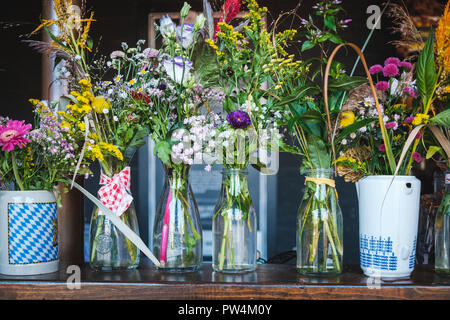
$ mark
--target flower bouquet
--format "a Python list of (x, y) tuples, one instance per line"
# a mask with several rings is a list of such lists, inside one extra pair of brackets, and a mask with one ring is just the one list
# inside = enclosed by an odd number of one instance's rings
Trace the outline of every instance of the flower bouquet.
[[(255, 0), (248, 1), (226, 1), (222, 8), (221, 18), (215, 22), (215, 28), (207, 42), (213, 51), (218, 77), (211, 85), (223, 88), (225, 96), (222, 104), (224, 115), (223, 123), (216, 127), (215, 163), (224, 165), (221, 193), (215, 208), (213, 219), (213, 267), (215, 271), (236, 273), (256, 270), (256, 251), (257, 225), (256, 212), (253, 205), (247, 179), (247, 169), (249, 165), (266, 174), (276, 173), (278, 163), (274, 157), (283, 141), (278, 129), (283, 122), (285, 107), (280, 101), (285, 95), (276, 96), (273, 92), (283, 87), (283, 81), (289, 82), (302, 75), (307, 68), (302, 63), (293, 61), (293, 55), (289, 55), (285, 50), (297, 30), (276, 31), (276, 27), (271, 31), (266, 30), (265, 19), (267, 8), (259, 6)], [(242, 23), (236, 26), (231, 25), (242, 7), (246, 7), (247, 11)]]
[[(351, 19), (341, 18), (342, 9), (339, 1), (321, 1), (314, 6), (314, 15), (307, 19), (299, 18), (303, 29), (300, 34), (303, 42), (301, 51), (317, 50), (320, 57), (300, 62), (307, 71), (281, 87), (276, 94), (286, 97), (280, 102), (288, 111), (284, 123), (297, 143), (291, 146), (284, 144), (280, 150), (303, 156), (300, 173), (306, 175), (304, 196), (298, 211), (297, 222), (297, 271), (303, 274), (338, 274), (342, 272), (343, 245), (343, 221), (335, 185), (333, 168), (338, 136), (343, 128), (339, 128), (341, 105), (346, 101), (348, 91), (366, 82), (366, 78), (348, 75), (343, 64), (333, 60), (337, 50), (343, 46), (344, 42), (339, 35), (340, 31), (346, 28)], [(347, 130), (355, 130), (352, 119), (346, 119), (345, 114), (342, 122), (349, 126)], [(320, 88), (316, 83), (319, 74), (324, 78), (324, 87)], [(357, 51), (361, 55), (360, 51), (354, 44), (347, 44)], [(330, 49), (336, 44), (340, 45), (330, 54)]]
[(58, 270), (58, 220), (57, 209), (60, 204), (60, 195), (56, 185), (62, 180), (73, 174), (76, 163), (76, 156), (80, 149), (74, 140), (58, 122), (56, 113), (49, 107), (42, 102), (37, 102), (38, 106), (35, 110), (37, 126), (32, 131), (32, 126), (21, 121), (0, 117), (0, 175), (3, 181), (12, 191), (0, 191), (0, 218), (2, 226), (0, 244), (1, 250), (7, 253), (0, 258), (0, 273), (14, 275), (28, 275), (54, 272)]
[[(74, 174), (83, 172), (88, 177), (90, 173), (89, 164), (99, 161), (101, 169), (100, 184), (98, 195), (100, 205), (94, 209), (91, 221), (90, 242), (90, 266), (97, 270), (125, 269), (136, 268), (139, 263), (139, 251), (134, 240), (129, 239), (130, 234), (138, 234), (138, 224), (131, 194), (131, 187), (129, 163), (136, 149), (145, 143), (143, 139), (148, 135), (148, 129), (139, 122), (135, 115), (134, 99), (129, 88), (118, 81), (100, 82), (102, 74), (94, 75), (94, 69), (108, 69), (111, 65), (104, 66), (105, 60), (89, 63), (88, 54), (92, 49), (93, 42), (89, 37), (90, 26), (93, 21), (93, 12), (88, 19), (83, 18), (73, 9), (71, 0), (55, 2), (56, 20), (44, 20), (42, 24), (36, 31), (42, 28), (48, 33), (53, 41), (47, 50), (55, 54), (57, 58), (65, 60), (69, 72), (64, 76), (68, 83), (68, 92), (60, 98), (54, 107), (57, 111), (59, 123), (81, 149), (77, 156)], [(55, 35), (47, 27), (57, 25), (59, 33)], [(104, 210), (113, 211), (116, 217), (106, 216)], [(127, 75), (138, 72), (134, 69), (127, 68)], [(117, 78), (121, 77), (123, 70), (119, 65)], [(95, 75), (99, 78), (98, 83), (93, 83)], [(37, 47), (42, 46), (39, 42), (32, 44)], [(120, 232), (126, 229), (127, 234)]]
[(180, 24), (176, 25), (168, 15), (161, 18), (157, 28), (162, 39), (162, 47), (158, 49), (147, 49), (135, 56), (144, 56), (148, 61), (143, 67), (139, 66), (137, 77), (129, 80), (134, 100), (133, 105), (143, 124), (150, 128), (151, 137), (155, 144), (154, 151), (163, 164), (165, 172), (165, 185), (158, 204), (155, 218), (153, 234), (153, 248), (160, 261), (160, 269), (169, 272), (186, 272), (198, 270), (202, 262), (202, 235), (199, 214), (189, 181), (189, 168), (196, 163), (202, 163), (203, 142), (210, 139), (219, 120), (210, 108), (208, 102), (220, 101), (223, 97), (222, 90), (206, 87), (205, 82), (208, 65), (202, 57), (202, 51), (204, 46), (205, 16), (201, 13), (194, 24), (186, 23), (185, 19), (189, 13), (190, 7), (186, 2), (180, 12)]

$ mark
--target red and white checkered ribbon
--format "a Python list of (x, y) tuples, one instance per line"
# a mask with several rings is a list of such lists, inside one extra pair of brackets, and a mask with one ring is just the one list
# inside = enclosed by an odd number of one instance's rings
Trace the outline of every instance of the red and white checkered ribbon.
[[(130, 167), (127, 167), (120, 172), (121, 173), (116, 174), (111, 178), (107, 176), (102, 173), (100, 176), (100, 185), (103, 185), (98, 192), (98, 196), (101, 203), (105, 205), (106, 207), (112, 211), (119, 217), (127, 210), (133, 200), (133, 198), (130, 193), (131, 193), (130, 186), (131, 184)], [(99, 215), (104, 215), (104, 213), (99, 209)]]

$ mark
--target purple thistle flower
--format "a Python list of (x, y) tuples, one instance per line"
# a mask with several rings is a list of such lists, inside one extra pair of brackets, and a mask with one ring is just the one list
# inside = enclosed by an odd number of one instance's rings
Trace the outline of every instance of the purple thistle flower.
[(399, 74), (399, 70), (396, 64), (391, 63), (386, 65), (385, 66), (383, 69), (383, 75), (386, 77), (394, 77), (398, 75)]
[(408, 94), (411, 97), (415, 97), (415, 91), (411, 88), (407, 87), (403, 89), (403, 92)]
[(422, 161), (422, 157), (420, 153), (416, 152), (414, 152), (412, 156), (414, 160), (418, 163), (420, 163)]
[(376, 89), (381, 91), (385, 91), (389, 89), (389, 83), (386, 81), (379, 81), (376, 85)]
[(389, 64), (393, 64), (397, 66), (401, 65), (400, 64), (400, 59), (399, 59), (395, 57), (389, 57), (391, 58), (387, 58), (384, 63), (386, 67)]
[(411, 63), (406, 61), (402, 61), (401, 63), (400, 61), (399, 67), (406, 68), (404, 69), (412, 70), (413, 67)]
[(408, 124), (412, 123), (413, 119), (414, 121), (414, 116), (410, 116), (410, 117), (405, 118), (404, 122)]
[(369, 70), (370, 74), (373, 75), (379, 73), (383, 71), (383, 67), (381, 65), (377, 64), (372, 66), (371, 66)]
[(251, 121), (250, 117), (246, 112), (238, 110), (235, 110), (227, 115), (226, 119), (229, 124), (235, 129), (244, 129), (250, 126), (251, 126)]

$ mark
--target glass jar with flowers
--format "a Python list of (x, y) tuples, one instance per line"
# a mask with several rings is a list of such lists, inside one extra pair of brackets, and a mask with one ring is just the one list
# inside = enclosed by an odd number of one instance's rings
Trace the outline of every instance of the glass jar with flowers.
[[(267, 30), (265, 23), (267, 8), (261, 7), (253, 0), (244, 1), (226, 1), (222, 7), (220, 19), (206, 41), (213, 55), (218, 76), (211, 85), (224, 89), (225, 97), (222, 103), (223, 110), (226, 115), (222, 125), (216, 127), (217, 136), (216, 141), (218, 152), (216, 162), (223, 165), (222, 186), (213, 217), (213, 269), (218, 272), (240, 273), (256, 270), (256, 252), (257, 214), (252, 202), (250, 188), (247, 177), (247, 169), (249, 165), (266, 174), (275, 174), (278, 168), (276, 159), (278, 148), (283, 140), (278, 128), (286, 111), (282, 101), (285, 96), (278, 96), (272, 92), (281, 88), (285, 80), (288, 84), (292, 79), (305, 71), (305, 65), (293, 61), (293, 56), (284, 51), (288, 43), (296, 35), (296, 30), (285, 30), (277, 33), (275, 25), (274, 30)], [(248, 13), (242, 17), (243, 21), (239, 26), (233, 26), (241, 7), (247, 9)], [(280, 69), (294, 71), (284, 74), (285, 79), (280, 79), (277, 73)]]
[(202, 162), (203, 141), (209, 140), (218, 119), (207, 104), (223, 98), (222, 90), (206, 88), (210, 67), (203, 55), (205, 22), (205, 16), (201, 13), (193, 24), (188, 24), (185, 20), (189, 13), (190, 7), (186, 2), (180, 12), (180, 22), (178, 26), (167, 14), (159, 20), (158, 30), (162, 37), (162, 47), (158, 49), (145, 49), (142, 56), (148, 61), (132, 81), (131, 85), (135, 109), (142, 115), (143, 123), (150, 129), (151, 137), (155, 144), (155, 153), (163, 164), (165, 172), (165, 183), (154, 218), (153, 249), (160, 262), (159, 270), (167, 272), (190, 272), (198, 270), (203, 260), (203, 240), (199, 214), (194, 195), (189, 182), (189, 171), (193, 164)]

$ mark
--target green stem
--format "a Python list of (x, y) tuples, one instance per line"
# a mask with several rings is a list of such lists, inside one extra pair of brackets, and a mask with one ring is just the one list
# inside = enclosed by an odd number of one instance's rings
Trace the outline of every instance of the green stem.
[[(328, 238), (329, 239), (333, 254), (333, 260), (336, 268), (339, 273), (341, 270), (340, 262), (339, 259), (337, 251), (336, 253), (336, 248), (333, 239), (333, 237), (330, 231), (328, 224), (328, 219), (324, 219), (323, 222), (324, 227)], [(324, 260), (326, 260), (326, 257), (324, 257)]]
[(225, 251), (228, 235), (229, 221), (228, 216), (227, 214), (224, 218), (224, 225), (225, 223), (224, 229), (224, 233), (222, 241), (220, 255), (219, 270), (222, 270), (224, 265), (225, 257)]
[(11, 152), (12, 163), (14, 175), (17, 183), (21, 191), (24, 191), (25, 189), (24, 187), (18, 171), (17, 161), (14, 152)]

